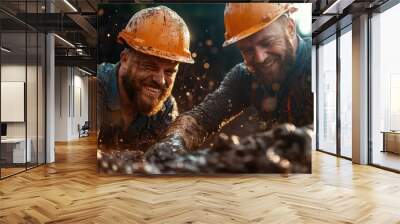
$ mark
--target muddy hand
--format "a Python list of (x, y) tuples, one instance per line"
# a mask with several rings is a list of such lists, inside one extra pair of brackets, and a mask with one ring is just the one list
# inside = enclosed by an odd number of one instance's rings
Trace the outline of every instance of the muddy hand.
[(293, 173), (311, 173), (311, 134), (305, 129), (296, 127), (290, 124), (283, 124), (269, 131), (250, 135), (241, 139), (237, 137), (230, 137), (224, 134), (220, 134), (214, 143), (212, 148), (200, 149), (185, 153), (180, 153), (172, 152), (175, 146), (171, 146), (171, 141), (167, 144), (158, 143), (158, 149), (164, 149), (149, 156), (150, 160), (145, 167), (145, 172), (152, 174), (187, 174), (200, 173), (204, 174), (227, 173), (280, 173), (284, 174)]
[(173, 159), (178, 155), (179, 155), (183, 154), (187, 152), (184, 141), (182, 137), (176, 134), (169, 136), (149, 148), (146, 152), (144, 156), (145, 161), (150, 163), (154, 163), (166, 161)]

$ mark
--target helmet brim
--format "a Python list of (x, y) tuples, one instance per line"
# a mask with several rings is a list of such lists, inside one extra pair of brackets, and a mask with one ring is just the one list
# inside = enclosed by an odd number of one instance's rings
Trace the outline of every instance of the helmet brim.
[(146, 46), (140, 42), (143, 42), (141, 41), (140, 41), (135, 38), (131, 38), (127, 32), (123, 30), (119, 34), (117, 38), (117, 42), (121, 44), (127, 45), (135, 50), (145, 54), (150, 55), (164, 59), (175, 61), (183, 63), (193, 64), (195, 62), (191, 56), (191, 52), (185, 52), (186, 56), (174, 54), (170, 52), (167, 52), (150, 46)]
[(269, 20), (268, 22), (263, 22), (254, 26), (251, 27), (228, 39), (224, 41), (222, 47), (225, 47), (233, 44), (254, 34), (265, 28), (274, 22), (278, 19), (283, 15), (289, 11), (291, 11), (291, 9), (289, 8), (277, 15), (273, 20)]

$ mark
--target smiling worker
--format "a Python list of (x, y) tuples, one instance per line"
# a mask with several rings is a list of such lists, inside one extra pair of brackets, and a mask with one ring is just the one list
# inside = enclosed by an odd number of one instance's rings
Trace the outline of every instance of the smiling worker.
[(131, 143), (140, 149), (160, 135), (176, 117), (178, 112), (176, 102), (171, 94), (180, 63), (194, 63), (189, 50), (190, 38), (190, 33), (183, 19), (174, 11), (164, 6), (142, 9), (132, 16), (126, 27), (118, 34), (118, 42), (124, 45), (124, 49), (120, 54), (120, 61), (116, 64), (102, 63), (98, 69), (99, 90), (98, 101), (102, 102), (100, 110), (101, 126), (98, 140), (100, 144), (110, 144)]
[(311, 90), (311, 40), (302, 38), (297, 34), (295, 21), (289, 15), (297, 10), (289, 4), (269, 3), (228, 3), (225, 8), (224, 16), (225, 30), (225, 38), (224, 47), (234, 44), (239, 48), (244, 62), (236, 65), (226, 75), (220, 86), (212, 93), (207, 96), (203, 102), (191, 110), (179, 116), (168, 129), (163, 140), (150, 148), (146, 153), (146, 159), (166, 157), (175, 153), (184, 153), (200, 146), (211, 133), (219, 131), (223, 125), (227, 123), (241, 113), (246, 108), (252, 106), (257, 109), (259, 117), (266, 123), (264, 131), (282, 123), (291, 123), (297, 126), (305, 126), (313, 123), (313, 96)]

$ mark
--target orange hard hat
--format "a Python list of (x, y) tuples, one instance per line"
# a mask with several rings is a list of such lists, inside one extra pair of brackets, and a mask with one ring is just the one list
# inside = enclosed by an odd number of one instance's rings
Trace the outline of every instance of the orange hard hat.
[(117, 41), (122, 44), (126, 44), (136, 50), (145, 54), (151, 55), (170, 60), (187, 63), (194, 63), (189, 49), (190, 41), (190, 33), (184, 21), (177, 13), (165, 6), (159, 6), (141, 10), (134, 14), (125, 28), (118, 35)]
[(297, 10), (288, 3), (227, 3), (225, 9), (224, 13), (225, 35), (225, 41), (223, 44), (224, 47), (234, 43), (251, 35), (257, 32), (266, 27), (276, 20), (285, 13), (288, 12), (292, 13)]

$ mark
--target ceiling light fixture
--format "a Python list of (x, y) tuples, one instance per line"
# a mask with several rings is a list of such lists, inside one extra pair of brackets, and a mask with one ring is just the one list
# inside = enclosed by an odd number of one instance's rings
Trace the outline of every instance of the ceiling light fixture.
[(79, 70), (84, 73), (90, 76), (92, 75), (92, 74), (85, 70), (78, 67), (78, 71)]
[(1, 47), (1, 49), (0, 47), (1, 51), (3, 51), (7, 53), (10, 53), (12, 51), (4, 47)]
[(78, 10), (69, 2), (67, 1), (69, 0), (63, 0), (65, 4), (67, 4), (74, 12), (78, 12)]
[(326, 14), (331, 13), (332, 10), (335, 9), (336, 9), (337, 5), (340, 1), (341, 0), (337, 0), (327, 8), (324, 10), (322, 14)]
[(60, 40), (69, 46), (73, 48), (75, 48), (75, 45), (74, 45), (70, 42), (60, 36), (56, 34), (53, 35), (58, 38)]
[(322, 14), (326, 15), (327, 14), (342, 14), (344, 9), (346, 8), (354, 2), (354, 0), (337, 0), (331, 4), (328, 8), (324, 10)]

